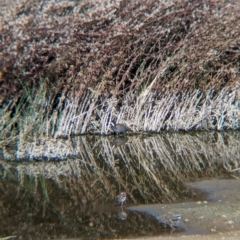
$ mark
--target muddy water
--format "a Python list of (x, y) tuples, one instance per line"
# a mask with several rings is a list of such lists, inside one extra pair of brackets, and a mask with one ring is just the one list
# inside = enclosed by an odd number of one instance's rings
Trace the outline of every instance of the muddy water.
[[(42, 139), (29, 138), (1, 148), (0, 165), (0, 210), (1, 216), (0, 237), (12, 236), (13, 239), (80, 238), (96, 239), (101, 238), (123, 238), (172, 234), (188, 234), (193, 233), (202, 234), (239, 228), (240, 218), (239, 178), (240, 158), (240, 132), (195, 132), (190, 134), (182, 133), (145, 134), (101, 137), (97, 136), (78, 136), (69, 138), (55, 139), (48, 138)], [(121, 192), (126, 192), (127, 200), (121, 207), (116, 200), (116, 196)]]

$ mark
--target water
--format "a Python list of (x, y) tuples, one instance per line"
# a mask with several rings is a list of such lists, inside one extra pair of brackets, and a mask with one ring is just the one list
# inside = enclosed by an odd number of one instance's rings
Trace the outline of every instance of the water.
[[(240, 132), (194, 132), (189, 134), (185, 133), (171, 133), (113, 136), (104, 137), (93, 135), (56, 139), (52, 138), (19, 140), (14, 145), (2, 147), (2, 154), (0, 158), (0, 204), (1, 218), (0, 237), (15, 236), (22, 239), (71, 238), (118, 238), (140, 236), (149, 236), (167, 234), (173, 231), (177, 233), (186, 232), (189, 228), (183, 224), (175, 228), (170, 227), (169, 221), (177, 212), (172, 212), (163, 216), (155, 215), (147, 211), (135, 211), (134, 206), (154, 204), (158, 205), (178, 203), (190, 201), (198, 201), (205, 198), (206, 194), (201, 190), (191, 187), (187, 183), (207, 179), (223, 177), (230, 178), (239, 176), (240, 158)], [(122, 207), (117, 204), (116, 197), (120, 192), (127, 192), (127, 201)]]

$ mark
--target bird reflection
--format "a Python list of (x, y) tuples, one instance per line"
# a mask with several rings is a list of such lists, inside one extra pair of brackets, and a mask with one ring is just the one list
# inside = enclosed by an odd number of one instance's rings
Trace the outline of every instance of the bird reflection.
[(125, 144), (128, 140), (128, 138), (126, 137), (118, 137), (114, 138), (114, 139), (112, 143), (114, 146), (119, 147)]
[(125, 221), (127, 218), (127, 213), (123, 211), (123, 208), (122, 211), (121, 210), (118, 214), (118, 219), (122, 220), (120, 221)]

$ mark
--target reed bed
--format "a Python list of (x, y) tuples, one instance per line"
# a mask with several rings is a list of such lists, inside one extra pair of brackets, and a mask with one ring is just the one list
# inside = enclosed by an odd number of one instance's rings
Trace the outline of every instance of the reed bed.
[[(104, 99), (100, 102), (94, 99), (93, 94), (87, 93), (83, 101), (79, 99), (59, 101), (58, 105), (52, 113), (48, 106), (51, 105), (51, 101), (46, 105), (45, 101), (40, 96), (44, 96), (39, 92), (32, 101), (31, 107), (28, 107), (23, 118), (19, 113), (13, 118), (3, 111), (4, 118), (2, 118), (2, 137), (5, 136), (0, 143), (7, 144), (13, 138), (14, 134), (20, 128), (17, 136), (23, 140), (29, 135), (31, 139), (34, 135), (43, 136), (52, 136), (57, 137), (91, 133), (105, 135), (113, 133), (109, 124), (114, 121), (126, 124), (136, 133), (141, 132), (160, 132), (164, 130), (172, 130), (177, 131), (182, 130), (186, 131), (195, 130), (220, 130), (239, 129), (240, 125), (240, 91), (239, 88), (232, 91), (223, 90), (216, 94), (212, 91), (204, 92), (198, 90), (191, 94), (181, 94), (161, 95), (151, 92), (137, 97), (129, 93), (122, 101), (122, 106), (118, 108), (118, 101), (113, 99)], [(18, 121), (18, 127), (12, 128), (15, 121)]]
[(175, 0), (155, 2), (151, 1), (114, 1), (67, 1), (49, 0), (40, 3), (36, 0), (19, 0), (2, 3), (4, 17), (2, 32), (3, 40), (2, 55), (5, 61), (1, 72), (0, 105), (0, 144), (7, 144), (18, 137), (22, 138), (27, 135), (58, 136), (68, 136), (72, 134), (96, 133), (104, 135), (110, 132), (110, 121), (124, 122), (131, 126), (134, 132), (147, 131), (207, 129), (219, 130), (240, 128), (239, 77), (239, 20), (240, 6), (239, 1), (235, 0), (230, 3), (218, 1), (188, 0), (180, 1)]

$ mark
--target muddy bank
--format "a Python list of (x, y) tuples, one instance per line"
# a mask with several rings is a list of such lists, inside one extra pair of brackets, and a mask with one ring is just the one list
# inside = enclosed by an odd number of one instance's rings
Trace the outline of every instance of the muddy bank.
[(231, 231), (233, 232), (223, 233), (219, 233), (208, 235), (188, 235), (178, 236), (176, 235), (172, 236), (156, 237), (142, 238), (138, 238), (141, 239), (153, 240), (160, 239), (165, 240), (170, 239), (187, 240), (223, 240), (239, 240), (240, 238), (240, 231)]
[(144, 205), (129, 208), (129, 209), (144, 212), (158, 218), (170, 218), (175, 215), (182, 215), (182, 220), (177, 229), (172, 232), (171, 237), (180, 237), (180, 239), (192, 239), (195, 234), (197, 239), (220, 239), (220, 237), (224, 239), (239, 239), (240, 229), (240, 193), (239, 189), (240, 183), (239, 179), (231, 179), (225, 180), (215, 179), (213, 180), (206, 180), (195, 183), (189, 183), (188, 186), (203, 191), (204, 193), (201, 197), (202, 201), (196, 201), (172, 204), (166, 204)]

